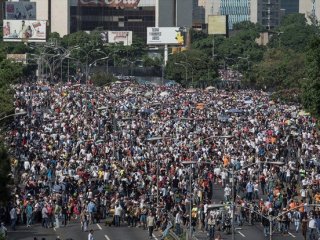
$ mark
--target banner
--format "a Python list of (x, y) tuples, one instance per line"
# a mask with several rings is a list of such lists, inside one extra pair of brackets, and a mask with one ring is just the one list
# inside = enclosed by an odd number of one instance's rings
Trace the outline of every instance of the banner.
[(27, 60), (27, 58), (26, 54), (7, 54), (7, 59), (10, 60), (14, 61), (15, 62), (23, 62), (21, 63), (26, 64)]
[(81, 6), (104, 6), (120, 8), (134, 8), (138, 7), (140, 0), (78, 0), (78, 4)]
[(46, 21), (41, 21), (19, 20), (4, 20), (3, 23), (3, 41), (18, 41), (39, 42), (45, 42), (46, 40)]
[(36, 20), (36, 2), (27, 2), (21, 1), (19, 2), (5, 2), (5, 16), (6, 20)]
[(186, 30), (185, 28), (173, 27), (148, 27), (147, 30), (147, 44), (160, 45), (164, 45), (166, 44), (171, 45), (175, 45), (184, 46), (185, 44), (186, 34)]
[(227, 28), (228, 22), (228, 17), (225, 15), (209, 15), (208, 18), (208, 34), (211, 35), (227, 35), (228, 33), (228, 26)]
[(108, 32), (104, 32), (100, 35), (102, 35), (102, 40), (107, 43), (121, 43), (125, 46), (129, 46), (132, 45), (132, 31), (106, 31)]

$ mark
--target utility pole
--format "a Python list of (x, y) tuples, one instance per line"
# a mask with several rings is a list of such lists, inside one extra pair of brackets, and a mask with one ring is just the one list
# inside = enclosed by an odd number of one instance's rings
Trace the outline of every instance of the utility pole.
[(215, 46), (214, 36), (213, 34), (212, 45), (212, 60), (214, 60), (215, 54), (215, 50), (214, 46)]

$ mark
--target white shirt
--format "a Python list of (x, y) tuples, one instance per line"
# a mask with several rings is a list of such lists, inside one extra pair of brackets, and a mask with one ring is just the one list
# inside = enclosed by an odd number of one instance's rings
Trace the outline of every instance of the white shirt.
[(90, 233), (88, 235), (88, 240), (94, 240), (93, 235), (94, 234)]
[(309, 225), (309, 228), (315, 229), (316, 227), (316, 223), (314, 219), (310, 219), (309, 223), (308, 227)]

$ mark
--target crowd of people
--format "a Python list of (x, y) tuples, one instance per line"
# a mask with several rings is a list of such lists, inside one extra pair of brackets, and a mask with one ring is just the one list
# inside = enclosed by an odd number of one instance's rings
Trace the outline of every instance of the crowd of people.
[[(315, 119), (302, 111), (301, 107), (270, 100), (269, 94), (261, 91), (247, 90), (232, 91), (209, 89), (185, 89), (179, 86), (163, 86), (139, 85), (129, 82), (121, 82), (103, 88), (90, 85), (68, 84), (45, 85), (41, 84), (23, 84), (14, 86), (16, 111), (26, 111), (27, 115), (17, 115), (5, 137), (11, 154), (18, 161), (19, 183), (14, 190), (13, 199), (9, 207), (0, 206), (0, 217), (2, 222), (10, 220), (12, 231), (19, 224), (24, 224), (31, 228), (36, 223), (40, 222), (44, 228), (66, 226), (71, 221), (80, 221), (82, 231), (88, 231), (92, 223), (101, 222), (119, 227), (125, 221), (128, 226), (148, 229), (151, 237), (154, 228), (162, 229), (164, 238), (172, 226), (177, 235), (181, 235), (184, 229), (192, 228), (193, 233), (197, 231), (207, 231), (211, 239), (220, 239), (227, 220), (239, 224), (261, 222), (266, 236), (270, 233), (270, 220), (273, 229), (286, 235), (291, 228), (313, 239), (320, 234), (320, 213), (316, 204), (320, 204), (319, 180), (320, 176), (318, 160), (320, 156), (319, 134)], [(223, 122), (218, 116), (225, 116)], [(217, 186), (220, 190), (213, 191)]]

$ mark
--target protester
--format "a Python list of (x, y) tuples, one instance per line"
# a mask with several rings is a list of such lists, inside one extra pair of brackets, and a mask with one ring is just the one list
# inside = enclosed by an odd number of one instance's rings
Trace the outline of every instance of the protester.
[[(287, 104), (271, 99), (268, 93), (255, 90), (217, 90), (185, 89), (179, 86), (138, 85), (130, 82), (120, 82), (104, 88), (77, 84), (22, 84), (14, 86), (16, 111), (25, 110), (27, 115), (16, 116), (5, 138), (11, 154), (17, 161), (20, 185), (13, 192), (13, 199), (9, 209), (0, 212), (0, 216), (18, 208), (21, 214), (26, 211), (26, 225), (31, 226), (42, 221), (43, 227), (58, 227), (68, 221), (75, 221), (80, 218), (82, 231), (87, 231), (89, 226), (112, 213), (115, 225), (119, 227), (129, 226), (154, 227), (165, 228), (171, 220), (177, 233), (181, 233), (188, 226), (203, 228), (217, 236), (225, 220), (233, 217), (229, 207), (222, 213), (208, 209), (209, 204), (236, 202), (235, 219), (239, 225), (262, 220), (256, 213), (269, 217), (282, 216), (275, 219), (277, 230), (286, 233), (291, 228), (289, 218), (294, 219), (294, 212), (299, 211), (300, 217), (294, 224), (294, 230), (305, 229), (302, 219), (309, 222), (312, 213), (318, 210), (318, 206), (307, 206), (319, 202), (320, 167), (318, 162), (320, 155), (320, 141), (315, 119), (307, 114), (296, 104)], [(220, 186), (224, 199), (218, 199), (213, 192), (213, 185)], [(208, 226), (212, 215), (215, 221), (215, 229)], [(193, 161), (192, 166), (183, 163)], [(195, 217), (189, 222), (189, 214)]]

